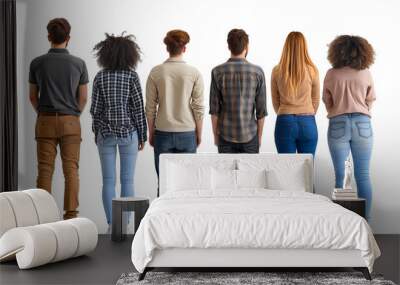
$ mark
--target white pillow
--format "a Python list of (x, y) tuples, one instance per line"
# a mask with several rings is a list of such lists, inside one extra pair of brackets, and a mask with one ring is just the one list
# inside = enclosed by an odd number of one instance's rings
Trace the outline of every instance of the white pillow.
[(228, 169), (220, 169), (212, 168), (212, 180), (211, 178), (212, 184), (212, 189), (215, 190), (235, 190), (237, 189), (236, 170)]
[(307, 183), (303, 168), (305, 167), (304, 165), (293, 169), (289, 172), (282, 172), (274, 170), (270, 170), (266, 171), (267, 181), (267, 188), (273, 190), (301, 191), (305, 192), (307, 191), (306, 187)]
[(173, 163), (169, 163), (168, 166), (169, 167), (168, 172), (169, 174), (167, 178), (168, 191), (181, 191), (197, 189), (211, 189), (211, 167), (189, 165)]
[(307, 161), (301, 160), (289, 159), (282, 157), (278, 157), (274, 159), (240, 159), (238, 162), (238, 169), (241, 170), (253, 171), (255, 170), (266, 169), (267, 188), (273, 190), (302, 191), (308, 191), (308, 188), (313, 189), (309, 177), (310, 170)]
[(236, 171), (237, 179), (237, 186), (239, 189), (242, 188), (268, 188), (267, 179), (267, 172), (264, 168), (263, 170), (238, 170)]

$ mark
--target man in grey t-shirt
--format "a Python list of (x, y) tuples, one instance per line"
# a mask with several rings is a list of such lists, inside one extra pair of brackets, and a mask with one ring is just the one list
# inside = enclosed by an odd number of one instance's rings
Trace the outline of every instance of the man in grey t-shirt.
[(70, 55), (67, 49), (71, 27), (67, 20), (63, 18), (57, 18), (50, 21), (47, 27), (49, 40), (52, 48), (45, 54), (36, 58), (31, 62), (29, 74), (30, 92), (30, 100), (34, 109), (38, 114), (35, 131), (35, 135), (37, 143), (38, 174), (37, 181), (37, 187), (51, 192), (52, 177), (54, 170), (54, 164), (57, 153), (57, 147), (59, 144), (65, 181), (64, 206), (64, 219), (75, 218), (78, 213), (77, 209), (79, 204), (78, 194), (79, 190), (79, 176), (78, 172), (81, 137), (81, 130), (79, 117), (86, 104), (87, 98), (87, 92), (88, 74), (85, 62), (80, 58)]

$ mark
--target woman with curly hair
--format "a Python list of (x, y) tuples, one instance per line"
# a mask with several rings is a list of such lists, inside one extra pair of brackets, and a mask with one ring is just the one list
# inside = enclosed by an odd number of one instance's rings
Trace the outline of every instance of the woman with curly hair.
[(120, 161), (120, 171), (121, 197), (134, 196), (134, 176), (136, 160), (138, 151), (143, 150), (147, 136), (147, 132), (140, 81), (135, 69), (140, 58), (140, 50), (132, 35), (125, 35), (117, 36), (106, 34), (106, 39), (96, 44), (94, 48), (98, 63), (102, 70), (97, 73), (93, 83), (92, 103), (90, 112), (93, 119), (92, 127), (99, 153), (103, 179), (102, 196), (107, 222), (110, 226), (112, 218), (112, 200), (115, 196), (116, 170), (116, 155), (118, 146)]
[(356, 36), (343, 35), (338, 37), (329, 45), (328, 58), (333, 68), (328, 71), (324, 80), (323, 93), (323, 98), (328, 114), (329, 121), (328, 138), (329, 147), (335, 171), (335, 188), (343, 188), (345, 167), (345, 162), (351, 152), (353, 158), (355, 178), (359, 196), (366, 199), (366, 218), (370, 217), (372, 190), (369, 171), (371, 154), (373, 143), (373, 134), (371, 124), (371, 111), (372, 103), (376, 100), (374, 85), (371, 74), (368, 68), (374, 63), (374, 51), (371, 45), (363, 38)]

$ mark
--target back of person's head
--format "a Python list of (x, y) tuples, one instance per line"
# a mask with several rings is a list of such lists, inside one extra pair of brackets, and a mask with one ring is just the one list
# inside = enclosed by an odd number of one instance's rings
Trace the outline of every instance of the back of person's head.
[(93, 50), (97, 59), (98, 64), (105, 69), (110, 70), (132, 70), (136, 69), (137, 65), (141, 58), (141, 52), (139, 47), (135, 41), (135, 37), (132, 35), (126, 35), (125, 36), (123, 32), (120, 36), (111, 35), (106, 33), (106, 39), (96, 44)]
[(247, 33), (244, 30), (240, 29), (232, 29), (228, 34), (227, 41), (229, 50), (231, 51), (232, 55), (236, 56), (242, 54), (243, 51), (248, 48), (249, 41), (249, 37)]
[(328, 53), (328, 59), (334, 68), (349, 67), (358, 70), (369, 68), (374, 62), (374, 58), (375, 54), (374, 50), (370, 43), (365, 39), (358, 36), (342, 35), (337, 37), (330, 43)]
[(283, 49), (280, 61), (278, 65), (278, 70), (279, 74), (283, 79), (291, 92), (295, 92), (305, 77), (307, 72), (316, 72), (317, 70), (308, 53), (308, 50), (306, 40), (304, 36), (301, 32), (294, 31), (289, 33), (286, 39)]
[(70, 36), (71, 27), (68, 21), (64, 18), (55, 18), (51, 20), (50, 20), (47, 26), (48, 36), (49, 41), (54, 44), (61, 44), (69, 40)]
[(175, 56), (179, 55), (183, 52), (185, 51), (186, 45), (187, 44), (188, 44), (190, 40), (190, 36), (189, 35), (186, 31), (180, 30), (170, 30), (166, 35), (164, 39), (164, 43), (165, 43), (167, 47), (167, 51), (169, 52), (170, 56)]

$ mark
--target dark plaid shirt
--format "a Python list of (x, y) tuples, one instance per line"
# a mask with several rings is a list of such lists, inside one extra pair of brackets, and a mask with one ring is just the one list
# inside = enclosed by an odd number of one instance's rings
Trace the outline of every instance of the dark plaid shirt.
[(263, 70), (259, 67), (250, 63), (244, 59), (235, 59), (231, 58), (227, 62), (216, 67), (212, 71), (211, 85), (210, 92), (210, 115), (218, 115), (218, 133), (224, 140), (235, 143), (245, 143), (251, 141), (257, 133), (257, 119), (261, 119), (267, 115), (266, 100), (266, 88)]
[(139, 143), (147, 141), (147, 129), (143, 104), (142, 92), (140, 82), (137, 73), (133, 71), (127, 70), (115, 71), (103, 70), (98, 72), (93, 82), (92, 103), (90, 112), (93, 119), (92, 129), (96, 136), (101, 133), (103, 136), (110, 135), (114, 135), (117, 137), (128, 137), (133, 131), (137, 131)]

